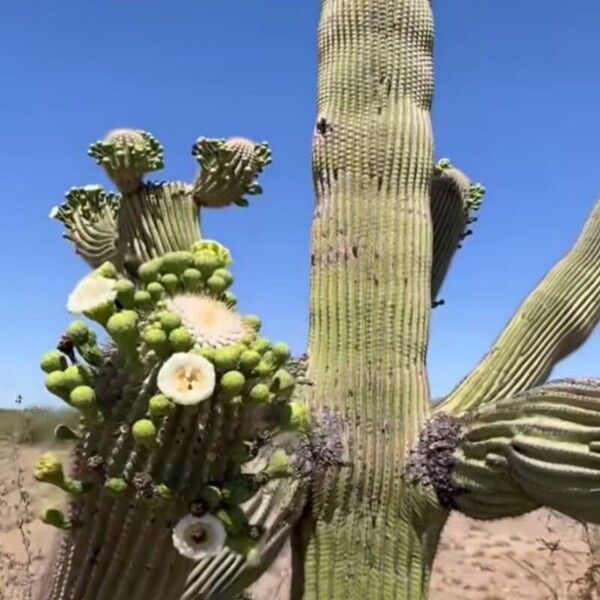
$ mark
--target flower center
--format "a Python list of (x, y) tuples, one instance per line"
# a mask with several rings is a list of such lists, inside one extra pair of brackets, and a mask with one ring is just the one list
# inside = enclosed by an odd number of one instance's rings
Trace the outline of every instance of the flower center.
[(202, 373), (197, 369), (187, 366), (179, 369), (176, 378), (179, 391), (190, 391), (196, 388), (202, 382)]
[(190, 540), (196, 544), (200, 544), (206, 541), (208, 537), (208, 533), (202, 525), (198, 524), (192, 527), (189, 533)]

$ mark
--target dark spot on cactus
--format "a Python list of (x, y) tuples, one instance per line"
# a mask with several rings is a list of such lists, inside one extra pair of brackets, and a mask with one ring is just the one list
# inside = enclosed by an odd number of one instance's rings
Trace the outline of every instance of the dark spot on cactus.
[(325, 117), (318, 118), (316, 125), (316, 130), (319, 135), (325, 136), (333, 131), (333, 126), (329, 123)]
[(408, 481), (414, 484), (419, 483), (433, 488), (441, 505), (445, 508), (450, 509), (457, 507), (453, 498), (464, 491), (455, 484), (452, 477), (455, 464), (454, 453), (462, 438), (463, 431), (462, 422), (452, 415), (443, 413), (434, 416), (426, 423), (420, 433), (416, 446), (411, 450), (403, 476)]
[(73, 364), (77, 363), (73, 341), (71, 339), (67, 334), (63, 334), (60, 338), (57, 344), (57, 349), (61, 352), (66, 355)]
[(207, 513), (208, 508), (205, 502), (199, 499), (191, 502), (189, 506), (189, 513), (197, 517), (201, 517)]

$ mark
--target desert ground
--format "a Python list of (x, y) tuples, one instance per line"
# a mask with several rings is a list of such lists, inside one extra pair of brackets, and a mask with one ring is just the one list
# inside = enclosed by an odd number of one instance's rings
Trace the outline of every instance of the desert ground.
[[(436, 561), (431, 587), (433, 600), (565, 600), (569, 599), (600, 600), (600, 570), (593, 567), (594, 532), (590, 535), (583, 526), (572, 520), (544, 510), (540, 510), (519, 518), (492, 522), (473, 521), (460, 515), (453, 515), (446, 526)], [(49, 448), (48, 441), (19, 443), (6, 439), (0, 442), (0, 600), (25, 600), (30, 598), (32, 583), (39, 578), (54, 532), (51, 528), (39, 522), (36, 516), (41, 507), (54, 503), (57, 497), (51, 487), (36, 483), (31, 476), (31, 465), (38, 455)], [(250, 597), (256, 600), (283, 600), (287, 598), (289, 576), (288, 553), (285, 548), (278, 561), (251, 590)]]

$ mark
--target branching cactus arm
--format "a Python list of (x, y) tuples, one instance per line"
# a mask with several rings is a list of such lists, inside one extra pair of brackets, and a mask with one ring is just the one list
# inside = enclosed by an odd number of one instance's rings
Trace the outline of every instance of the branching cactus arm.
[(473, 183), (464, 173), (453, 167), (447, 159), (442, 159), (436, 166), (432, 182), (431, 193), (431, 215), (433, 227), (433, 252), (431, 293), (434, 306), (442, 304), (437, 298), (456, 251), (461, 245), (462, 241), (472, 233), (471, 225), (477, 220), (474, 214), (480, 208), (485, 189), (479, 184)]
[(541, 506), (549, 507), (582, 521), (600, 523), (600, 380), (588, 379), (570, 379), (554, 381), (507, 399), (488, 404), (468, 417), (462, 427), (452, 470), (455, 488), (448, 498), (456, 509), (476, 518), (487, 519), (518, 515)]
[(120, 202), (120, 196), (106, 193), (100, 186), (86, 186), (82, 188), (73, 188), (66, 194), (65, 203), (52, 209), (50, 216), (62, 222), (66, 230), (64, 237), (74, 244), (77, 254), (81, 255), (88, 264), (95, 269), (105, 262), (117, 260), (117, 218)]
[(474, 409), (481, 405), (528, 389), (544, 382), (556, 364), (575, 350), (587, 339), (600, 319), (600, 215), (600, 202), (594, 208), (586, 225), (575, 245), (541, 282), (519, 309), (489, 353), (480, 364), (449, 396), (437, 409), (456, 414)]

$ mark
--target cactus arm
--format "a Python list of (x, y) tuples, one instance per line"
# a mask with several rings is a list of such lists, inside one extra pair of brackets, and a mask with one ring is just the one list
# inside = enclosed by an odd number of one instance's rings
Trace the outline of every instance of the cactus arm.
[(600, 388), (599, 379), (568, 379), (554, 381), (506, 399), (490, 403), (466, 417), (461, 439), (454, 457), (453, 478), (456, 486), (453, 501), (456, 509), (472, 517), (484, 519), (514, 516), (544, 506), (557, 510), (577, 519), (596, 523), (600, 522)]
[(428, 388), (425, 359), (431, 304), (431, 270), (432, 238), (429, 199), (433, 162), (431, 119), (433, 28), (431, 6), (427, 0), (371, 0), (364, 2), (324, 0), (319, 35), (319, 80), (318, 115), (313, 145), (313, 167), (317, 200), (312, 232), (312, 272), (309, 377), (316, 383), (310, 399), (314, 414), (340, 452), (337, 465), (325, 470), (312, 486), (316, 528), (306, 550), (305, 591), (306, 599), (419, 598), (425, 594), (430, 566), (426, 538), (436, 527), (419, 524), (437, 520), (420, 494), (403, 484), (397, 475), (428, 411)]
[(471, 410), (492, 400), (515, 394), (544, 382), (559, 361), (577, 349), (589, 336), (600, 318), (600, 202), (595, 206), (576, 244), (547, 275), (524, 302), (488, 354), (479, 365), (449, 396), (436, 410), (457, 414)]
[(431, 195), (431, 215), (433, 227), (433, 251), (431, 292), (434, 303), (439, 293), (453, 258), (462, 240), (469, 235), (471, 231), (468, 227), (475, 219), (471, 214), (479, 208), (484, 191), (481, 185), (471, 183), (470, 179), (458, 169), (452, 167), (447, 160), (442, 160), (437, 164), (432, 182)]
[(53, 209), (50, 216), (64, 224), (66, 231), (64, 237), (68, 239), (74, 244), (77, 254), (81, 255), (88, 264), (94, 268), (99, 266), (106, 261), (113, 261), (116, 257), (117, 231), (117, 216), (121, 199), (117, 195), (108, 194), (99, 186), (87, 186), (83, 188), (72, 188), (66, 195), (65, 202)]

